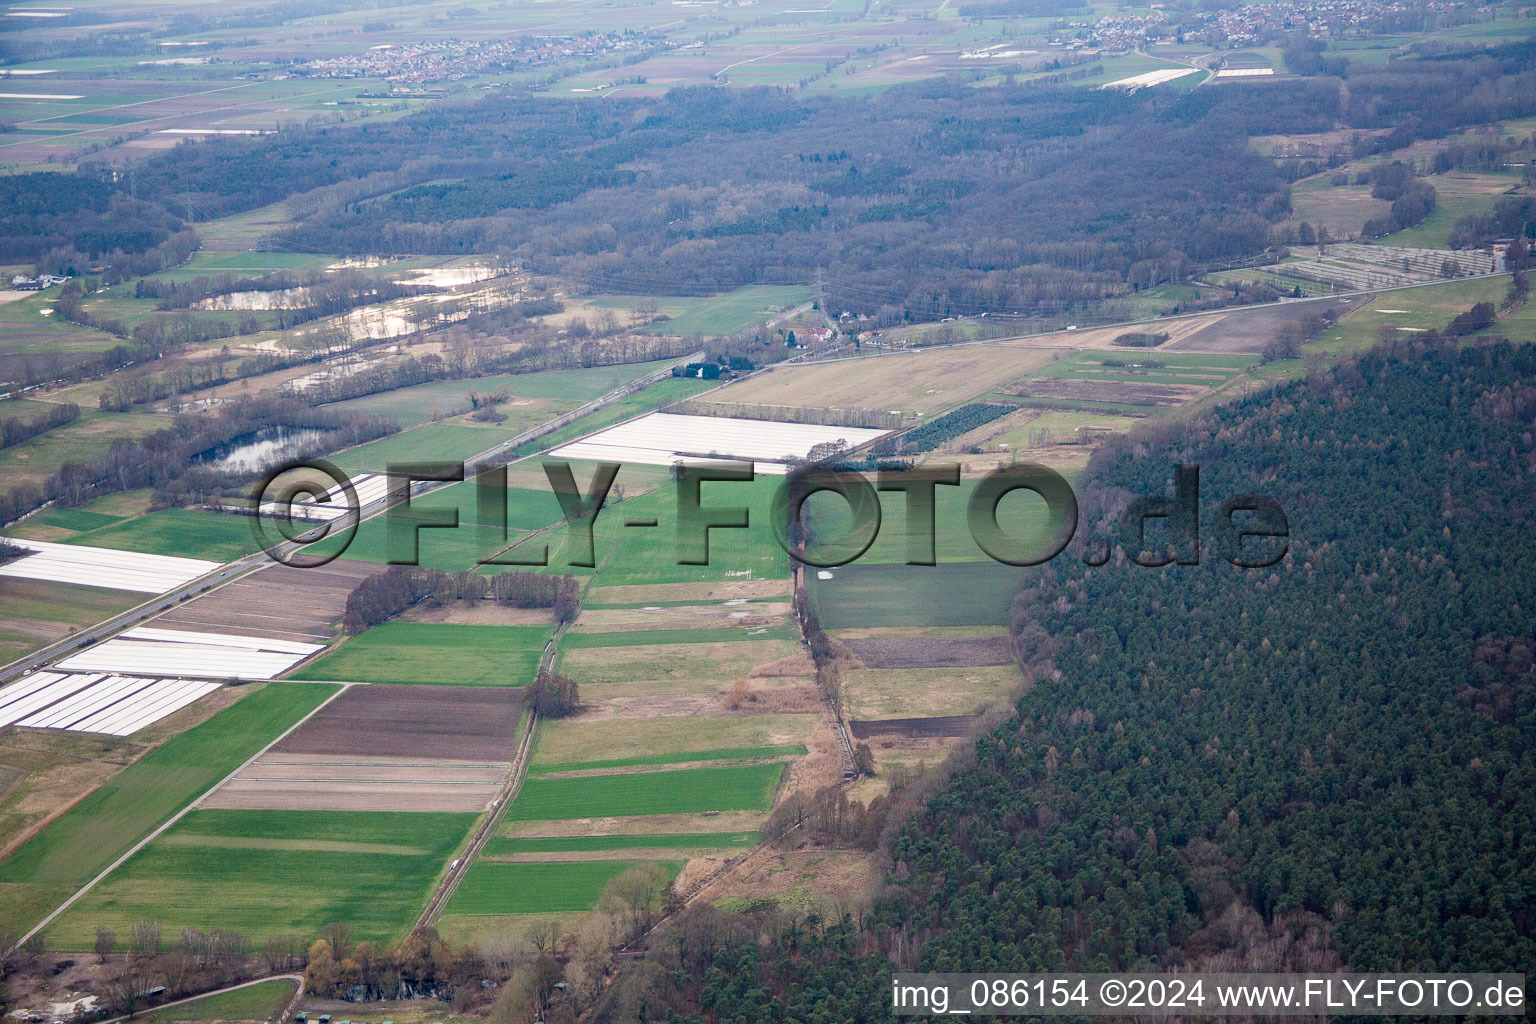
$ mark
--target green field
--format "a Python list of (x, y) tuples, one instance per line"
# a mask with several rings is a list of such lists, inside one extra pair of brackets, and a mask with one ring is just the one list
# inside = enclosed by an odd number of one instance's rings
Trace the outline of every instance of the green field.
[(813, 729), (816, 715), (750, 714), (746, 715), (678, 715), (631, 718), (616, 717), (594, 720), (552, 720), (542, 724), (532, 762), (551, 770), (570, 770), (612, 766), (659, 764), (667, 761), (707, 759), (710, 751), (750, 751), (717, 756), (734, 757), (758, 757), (799, 751), (798, 742)]
[(769, 757), (800, 756), (807, 754), (807, 748), (802, 744), (786, 744), (770, 746), (725, 748), (590, 761), (538, 764), (530, 765), (529, 775), (537, 775), (579, 770), (583, 771), (616, 768), (685, 763), (700, 761), (751, 759)]
[(785, 766), (774, 764), (557, 779), (537, 778), (528, 780), (508, 811), (508, 820), (545, 820), (588, 817), (610, 817), (675, 813), (696, 813), (715, 810), (767, 810)]
[[(679, 495), (675, 488), (669, 485), (626, 500), (620, 508), (601, 514), (595, 528), (598, 560), (612, 552), (600, 575), (604, 586), (727, 580), (726, 572), (751, 572), (752, 579), (780, 579), (789, 576), (789, 561), (769, 525), (772, 498), (783, 478), (760, 477), (750, 482), (704, 482), (701, 486), (701, 504), (706, 508), (746, 508), (748, 516), (748, 528), (716, 529), (709, 530), (708, 565), (681, 565), (682, 558), (699, 554), (685, 547), (678, 535)], [(627, 520), (653, 517), (658, 526), (643, 528), (625, 527)]]
[(682, 864), (673, 862), (595, 861), (523, 863), (511, 864), (482, 861), (474, 863), (445, 909), (445, 914), (474, 916), (586, 911), (594, 905), (608, 882), (629, 868), (641, 863), (662, 863), (674, 877)]
[[(720, 295), (703, 298), (668, 297), (657, 300), (660, 308), (671, 315), (670, 320), (643, 328), (648, 333), (687, 335), (727, 335), (752, 328), (770, 320), (778, 311), (810, 301), (810, 290), (801, 286), (756, 285), (744, 287)], [(680, 306), (678, 313), (671, 311)], [(603, 304), (601, 299), (593, 304)]]
[(488, 858), (525, 853), (574, 852), (595, 852), (632, 849), (717, 849), (747, 846), (757, 841), (760, 833), (754, 832), (635, 834), (557, 837), (513, 838), (497, 836), (488, 840), (483, 852)]
[(1501, 196), (1497, 194), (1475, 195), (1442, 195), (1436, 197), (1435, 209), (1419, 224), (1374, 240), (1378, 244), (1406, 247), (1443, 249), (1448, 247), (1450, 232), (1456, 221), (1465, 217), (1489, 213)]
[[(965, 477), (958, 486), (941, 485), (934, 488), (934, 554), (939, 563), (991, 561), (972, 536), (969, 520), (969, 504), (981, 478)], [(923, 553), (927, 537), (922, 525), (915, 534), (909, 534), (905, 495), (895, 492), (880, 492), (881, 516), (878, 535), (869, 549), (851, 564), (830, 570), (835, 574), (881, 563), (904, 563), (915, 554)], [(997, 523), (1008, 537), (1029, 541), (1041, 550), (1061, 525), (1049, 520), (1044, 500), (1027, 491), (1021, 490), (1005, 495), (996, 508)], [(835, 542), (849, 533), (851, 522), (850, 505), (836, 494), (824, 493), (811, 496), (805, 506), (818, 546), (812, 551), (835, 552), (847, 550)], [(935, 464), (944, 465), (946, 457), (938, 454), (933, 460)], [(1076, 474), (1066, 472), (1065, 479), (1071, 484)]]
[(833, 570), (833, 580), (810, 579), (808, 584), (813, 605), (823, 628), (1007, 625), (1012, 600), (1020, 585), (1022, 569), (989, 560), (982, 562), (953, 562), (930, 566), (856, 563)]
[(0, 863), (0, 930), (21, 934), (155, 828), (249, 759), (338, 690), (331, 686), (276, 684), (265, 686), (195, 728), (175, 736), (101, 786)]
[[(1442, 330), (1452, 318), (1480, 302), (1500, 303), (1509, 289), (1509, 277), (1501, 275), (1381, 292), (1374, 299), (1343, 318), (1307, 346), (1308, 350), (1339, 354), (1361, 352), (1377, 345), (1379, 329), (1384, 326), (1425, 330)], [(1403, 310), (1403, 313), (1382, 313), (1383, 309)], [(1499, 331), (1496, 323), (1490, 333)]]
[[(109, 413), (82, 407), (81, 416), (74, 421), (0, 451), (0, 477), (10, 484), (28, 481), (40, 484), (67, 462), (86, 462), (106, 455), (114, 440), (141, 436), (169, 426), (167, 418), (148, 414), (128, 413)], [(31, 420), (33, 415), (20, 414), (22, 419)]]
[(49, 928), (50, 945), (59, 949), (89, 949), (97, 926), (111, 927), (125, 940), (134, 921), (161, 920), (170, 936), (187, 927), (236, 930), (256, 942), (275, 935), (296, 934), (310, 940), (325, 924), (340, 920), (352, 925), (361, 940), (391, 941), (413, 924), (439, 876), (478, 817), (473, 814), (305, 811), (196, 810), (118, 869)]
[(264, 1021), (270, 1019), (292, 999), (296, 989), (296, 983), (287, 979), (276, 979), (250, 985), (231, 991), (203, 997), (170, 1007), (142, 1012), (140, 1018), (149, 1024), (171, 1024), (175, 1022), (204, 1021)]
[(522, 686), (532, 681), (545, 643), (553, 632), (550, 627), (466, 625), (407, 622), (386, 622), (350, 639), (294, 675), (296, 679), (479, 686)]
[[(467, 393), (490, 394), (504, 390), (516, 399), (532, 400), (541, 420), (595, 399), (629, 382), (668, 365), (670, 360), (652, 362), (434, 382), (349, 400), (325, 407), (336, 411), (390, 416), (402, 427), (427, 423), (433, 416), (468, 406)], [(517, 406), (509, 404), (500, 408), (511, 417), (516, 413)]]
[(65, 537), (62, 542), (149, 553), (197, 558), (223, 562), (233, 561), (258, 549), (249, 518), (242, 516), (187, 509), (166, 509)]
[(490, 449), (513, 434), (503, 429), (442, 423), (432, 423), (394, 435), (354, 447), (330, 457), (329, 461), (348, 473), (384, 472), (391, 463), (424, 462), (459, 462)]
[(525, 443), (516, 449), (517, 454), (525, 455), (555, 447), (623, 421), (654, 410), (661, 405), (682, 400), (717, 386), (718, 382), (687, 378), (668, 378), (657, 382), (636, 393), (605, 406), (535, 440)]

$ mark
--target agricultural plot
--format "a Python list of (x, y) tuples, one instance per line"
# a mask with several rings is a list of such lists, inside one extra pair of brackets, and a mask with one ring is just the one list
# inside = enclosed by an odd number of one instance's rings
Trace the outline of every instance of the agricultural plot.
[(169, 509), (150, 513), (70, 537), (64, 543), (110, 548), (117, 551), (193, 557), (221, 562), (232, 561), (256, 551), (258, 547), (247, 517), (184, 509)]
[(571, 647), (563, 643), (559, 671), (578, 681), (585, 699), (640, 693), (714, 693), (734, 679), (748, 678), (756, 672), (784, 672), (802, 677), (814, 676), (814, 669), (794, 639), (717, 643), (688, 643), (611, 647)]
[(216, 683), (103, 675), (38, 672), (0, 691), (0, 728), (10, 724), (31, 728), (55, 729), (128, 736), (170, 715), (218, 688)]
[(89, 949), (97, 926), (110, 927), (123, 937), (138, 920), (160, 920), (171, 935), (189, 926), (203, 930), (234, 929), (258, 943), (274, 935), (312, 935), (330, 921), (347, 921), (362, 940), (389, 941), (399, 937), (414, 921), (438, 877), (473, 824), (476, 815), (446, 813), (194, 810), (86, 895), (48, 930), (50, 944), (57, 949)]
[(294, 758), (321, 755), (352, 758), (384, 755), (417, 760), (437, 759), (508, 762), (517, 743), (517, 727), (522, 711), (521, 695), (512, 689), (371, 685), (351, 688), (270, 751)]
[(530, 778), (508, 811), (508, 819), (514, 821), (669, 814), (768, 809), (783, 771), (783, 764), (771, 764), (567, 778)]
[(515, 433), (517, 428), (547, 419), (599, 397), (631, 381), (671, 364), (671, 359), (652, 362), (434, 382), (350, 400), (325, 407), (346, 413), (386, 415), (403, 427), (417, 426), (438, 417), (469, 408), (468, 393), (493, 394), (504, 391), (512, 397), (498, 408), (519, 422), (502, 425)]
[[(958, 486), (936, 486), (934, 493), (934, 520), (931, 534), (926, 523), (909, 524), (904, 496), (891, 492), (880, 492), (881, 514), (874, 542), (854, 563), (826, 570), (834, 580), (851, 569), (882, 563), (900, 563), (926, 556), (930, 539), (937, 562), (993, 562), (977, 543), (970, 528), (969, 507), (982, 477), (962, 477)], [(1021, 489), (1005, 496), (994, 509), (996, 522), (1005, 535), (1042, 549), (1066, 524), (1052, 520), (1042, 498)], [(848, 503), (834, 493), (815, 494), (805, 503), (813, 538), (810, 553), (851, 554), (853, 549), (841, 539), (851, 536), (851, 511)], [(950, 462), (953, 457), (939, 454), (931, 459), (936, 466)], [(1070, 484), (1074, 476), (1063, 474)], [(825, 582), (819, 570), (815, 576)]]
[[(327, 485), (329, 481), (317, 474), (321, 479), (304, 479), (304, 483), (314, 486), (312, 497), (302, 498), (298, 493), (290, 504), (281, 506), (276, 500), (263, 501), (257, 509), (259, 515), (275, 518), (288, 518), (304, 522), (322, 523), (341, 519), (349, 513), (353, 501), (342, 484)], [(365, 509), (388, 498), (391, 479), (388, 475), (380, 473), (360, 473), (349, 477), (357, 508)]]
[(653, 586), (606, 585), (604, 579), (598, 578), (593, 584), (584, 603), (586, 608), (636, 607), (709, 601), (756, 600), (791, 596), (791, 585), (788, 579), (737, 580), (720, 582), (665, 584)]
[(138, 626), (59, 662), (59, 667), (75, 671), (127, 672), (144, 674), (227, 679), (272, 679), (321, 649), (320, 645), (296, 641)]
[[(729, 335), (758, 326), (784, 310), (811, 300), (809, 289), (795, 285), (756, 285), (705, 298), (690, 298), (674, 300), (685, 306), (666, 321), (643, 328), (646, 333), (674, 335)], [(664, 307), (672, 300), (662, 299), (658, 302)]]
[(817, 445), (837, 442), (854, 448), (885, 435), (886, 430), (716, 417), (653, 413), (555, 450), (553, 456), (668, 466), (679, 460), (734, 459), (755, 462), (759, 473), (780, 474), (787, 471), (787, 460), (805, 457)]
[[(1381, 329), (1389, 326), (1408, 334), (1443, 329), (1451, 319), (1480, 302), (1500, 303), (1509, 288), (1508, 277), (1500, 276), (1451, 282), (1390, 292), (1356, 304), (1352, 311), (1323, 333), (1309, 348), (1330, 353), (1344, 353), (1364, 351), (1378, 343)], [(1490, 328), (1490, 332), (1499, 333), (1501, 322)]]
[(372, 756), (358, 754), (332, 755), (270, 751), (243, 769), (200, 805), (205, 808), (252, 810), (435, 811), (478, 813), (487, 810), (507, 780), (511, 768), (508, 763), (433, 758)]
[(1369, 300), (1369, 296), (1343, 299), (1321, 299), (1283, 303), (1232, 312), (1221, 317), (1219, 321), (1177, 338), (1158, 353), (1171, 349), (1178, 353), (1245, 354), (1258, 355), (1289, 326), (1312, 314), (1341, 316)]
[(384, 623), (343, 642), (336, 649), (299, 671), (294, 678), (382, 683), (431, 684), (462, 686), (521, 686), (531, 682), (552, 629), (538, 626), (485, 626), (394, 621)]
[(576, 626), (585, 631), (597, 632), (642, 631), (657, 629), (732, 627), (747, 629), (778, 625), (785, 622), (790, 611), (789, 602), (751, 602), (736, 600), (712, 605), (691, 605), (613, 609), (583, 609), (576, 621)]
[(1119, 89), (1129, 92), (1133, 92), (1146, 88), (1150, 88), (1180, 79), (1186, 76), (1200, 73), (1197, 69), (1184, 67), (1170, 67), (1140, 73), (1105, 83), (1099, 87), (1105, 89)]
[(1295, 183), (1292, 192), (1293, 220), (1328, 230), (1331, 237), (1356, 237), (1367, 221), (1383, 217), (1390, 212), (1391, 202), (1370, 196), (1370, 185), (1355, 185), (1333, 186), (1327, 173)]
[(994, 561), (979, 562), (948, 562), (933, 566), (855, 563), (832, 570), (831, 579), (822, 579), (820, 572), (807, 583), (813, 606), (824, 629), (854, 627), (1007, 625), (1009, 609), (1019, 584), (1021, 569)]
[[(0, 476), (12, 484), (26, 482), (40, 486), (66, 462), (85, 462), (106, 455), (115, 439), (142, 436), (167, 426), (164, 418), (150, 414), (101, 412), (83, 403), (79, 419), (0, 451)], [(0, 382), (6, 378), (8, 366), (22, 367), (30, 357), (26, 355), (9, 356), (4, 353), (10, 346), (31, 347), (23, 339), (32, 332), (15, 330), (5, 323), (4, 306), (0, 304)], [(53, 352), (70, 346), (57, 336), (45, 333), (38, 344)], [(33, 416), (6, 408), (0, 416), (20, 415), (29, 421)], [(93, 349), (111, 347), (91, 345)]]
[(729, 849), (752, 845), (760, 835), (754, 831), (723, 832), (597, 835), (552, 837), (492, 837), (485, 846), (484, 857), (505, 860), (520, 856), (568, 853), (596, 853), (635, 850), (685, 850), (692, 851)]
[(969, 667), (1007, 665), (1013, 661), (1009, 637), (1003, 636), (981, 637), (874, 637), (843, 640), (843, 644), (865, 667), (873, 669), (903, 669)]
[(1014, 380), (1048, 363), (1053, 354), (1042, 348), (1029, 348), (1001, 342), (981, 345), (891, 354), (776, 368), (743, 381), (733, 383), (699, 400), (787, 408), (811, 406), (836, 409), (869, 409), (915, 415), (934, 413)]
[[(590, 909), (610, 881), (639, 861), (604, 860), (507, 864), (480, 860), (473, 864), (444, 911), (447, 916), (502, 916), (560, 912), (578, 912)], [(663, 862), (670, 876), (675, 876), (682, 866), (677, 862)]]
[(531, 766), (541, 774), (558, 771), (595, 770), (714, 759), (711, 754), (737, 758), (778, 756), (788, 750), (798, 750), (820, 717), (803, 714), (751, 714), (743, 715), (645, 717), (628, 719), (584, 716), (542, 722)]
[(989, 704), (1008, 699), (1024, 678), (1013, 664), (986, 667), (858, 670), (848, 673), (845, 679), (845, 700), (848, 718), (855, 720), (943, 717), (974, 714)]
[(0, 862), (0, 928), (13, 933), (24, 932), (138, 841), (337, 692), (334, 687), (315, 685), (268, 686), (258, 688), (200, 725), (176, 735), (104, 783)]
[(1114, 406), (1150, 409), (1179, 406), (1231, 381), (1241, 371), (1230, 365), (1234, 357), (1211, 356), (1205, 364), (1188, 356), (1164, 357), (1162, 352), (1139, 354), (1130, 349), (1123, 355), (1111, 355), (1098, 351), (1084, 351), (1052, 364), (1039, 375), (1004, 388), (1004, 393), (1027, 399), (1039, 399), (1059, 403), (1080, 402), (1089, 406)]
[(273, 564), (173, 607), (152, 620), (153, 626), (171, 629), (214, 632), (317, 644), (329, 642), (345, 609), (346, 598), (361, 580), (384, 571), (384, 566), (337, 559), (319, 568), (303, 569)]
[(794, 638), (796, 629), (786, 624), (779, 626), (730, 629), (663, 629), (608, 632), (574, 632), (566, 634), (560, 643), (563, 650), (579, 650), (585, 648), (627, 648), (653, 645), (666, 646), (698, 644), (703, 645), (736, 642), (752, 642)]
[(441, 462), (459, 462), (490, 449), (514, 434), (501, 427), (473, 426), (445, 423), (431, 423), (394, 435), (351, 448), (330, 457), (329, 461), (348, 474), (369, 473), (384, 473), (391, 464), (428, 461)]
[[(632, 497), (600, 514), (595, 527), (595, 544), (603, 582), (612, 586), (781, 580), (789, 576), (788, 558), (768, 526), (774, 494), (783, 478), (759, 475), (753, 481), (705, 481), (700, 485), (701, 503), (705, 509), (746, 509), (746, 528), (711, 528), (706, 553), (697, 546), (698, 532), (679, 529), (679, 494), (671, 485)], [(549, 542), (553, 571), (566, 571), (558, 534), (542, 535), (530, 543), (540, 545)], [(686, 564), (684, 559), (697, 559), (705, 564)], [(522, 557), (521, 549), (514, 549), (511, 556)]]
[(9, 661), (41, 648), (66, 636), (74, 629), (96, 623), (139, 604), (144, 598), (137, 592), (0, 576), (0, 662)]
[(143, 1011), (140, 1017), (148, 1024), (179, 1024), (192, 1021), (240, 1021), (263, 1022), (273, 1019), (286, 1006), (296, 992), (296, 982), (286, 979), (278, 979), (245, 986), (231, 991), (203, 997), (172, 1007)]
[(1024, 450), (1070, 442), (1074, 443), (1108, 435), (1128, 433), (1140, 422), (1140, 418), (1107, 413), (1058, 410), (1038, 411), (1034, 416), (1000, 434), (988, 439), (987, 446), (993, 449)]
[(1400, 245), (1337, 243), (1323, 249), (1298, 247), (1292, 252), (1301, 257), (1275, 266), (1284, 275), (1320, 282), (1342, 291), (1381, 289), (1436, 282), (1450, 276), (1491, 273), (1502, 269), (1499, 257), (1485, 251), (1411, 248)]
[(218, 569), (219, 563), (198, 559), (139, 553), (103, 548), (14, 539), (12, 542), (33, 552), (0, 567), (0, 576), (40, 580), (153, 594), (171, 590)]

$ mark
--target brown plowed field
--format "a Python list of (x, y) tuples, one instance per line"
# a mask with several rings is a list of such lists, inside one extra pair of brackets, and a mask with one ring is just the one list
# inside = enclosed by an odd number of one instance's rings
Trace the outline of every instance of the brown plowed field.
[(267, 567), (179, 606), (148, 623), (154, 627), (261, 637), (324, 644), (333, 637), (333, 626), (342, 616), (348, 595), (362, 579), (382, 572), (388, 567), (338, 559), (320, 568), (300, 569), (279, 565)]
[(273, 748), (275, 753), (319, 755), (367, 755), (412, 758), (439, 758), (466, 761), (509, 761), (514, 753), (522, 695), (512, 688), (367, 685), (353, 687), (320, 710), (304, 725)]
[(1007, 637), (910, 637), (906, 638), (879, 638), (847, 640), (842, 642), (868, 668), (896, 668), (977, 667), (1009, 664), (1012, 660)]

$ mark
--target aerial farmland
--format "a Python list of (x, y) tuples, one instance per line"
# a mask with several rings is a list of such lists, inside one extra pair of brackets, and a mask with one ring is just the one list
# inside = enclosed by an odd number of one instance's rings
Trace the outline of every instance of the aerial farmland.
[(891, 976), (925, 970), (1184, 972), (1208, 965), (1517, 974), (1531, 960), (1529, 786), (1528, 474), (1535, 319), (1527, 280), (1536, 221), (1536, 23), (1520, 5), (1316, 0), (1133, 7), (1045, 0), (603, 0), (252, 3), (73, 0), (0, 11), (0, 1018), (24, 1024), (678, 1024), (885, 1020)]

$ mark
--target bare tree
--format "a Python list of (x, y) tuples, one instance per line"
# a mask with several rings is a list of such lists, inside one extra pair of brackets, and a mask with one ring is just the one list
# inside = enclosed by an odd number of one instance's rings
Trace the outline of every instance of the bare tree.
[(114, 951), (116, 943), (116, 933), (108, 928), (98, 926), (95, 931), (94, 950), (100, 962), (105, 962), (107, 956)]
[(558, 921), (546, 920), (534, 923), (525, 933), (525, 939), (529, 947), (537, 954), (556, 953), (564, 934), (562, 924)]
[(334, 956), (338, 961), (343, 960), (350, 956), (356, 943), (354, 930), (350, 925), (344, 922), (332, 922), (324, 927), (321, 931), (319, 937), (327, 941)]
[(130, 932), (130, 951), (137, 957), (150, 957), (159, 953), (161, 944), (162, 924), (158, 921), (142, 921), (134, 924)]

